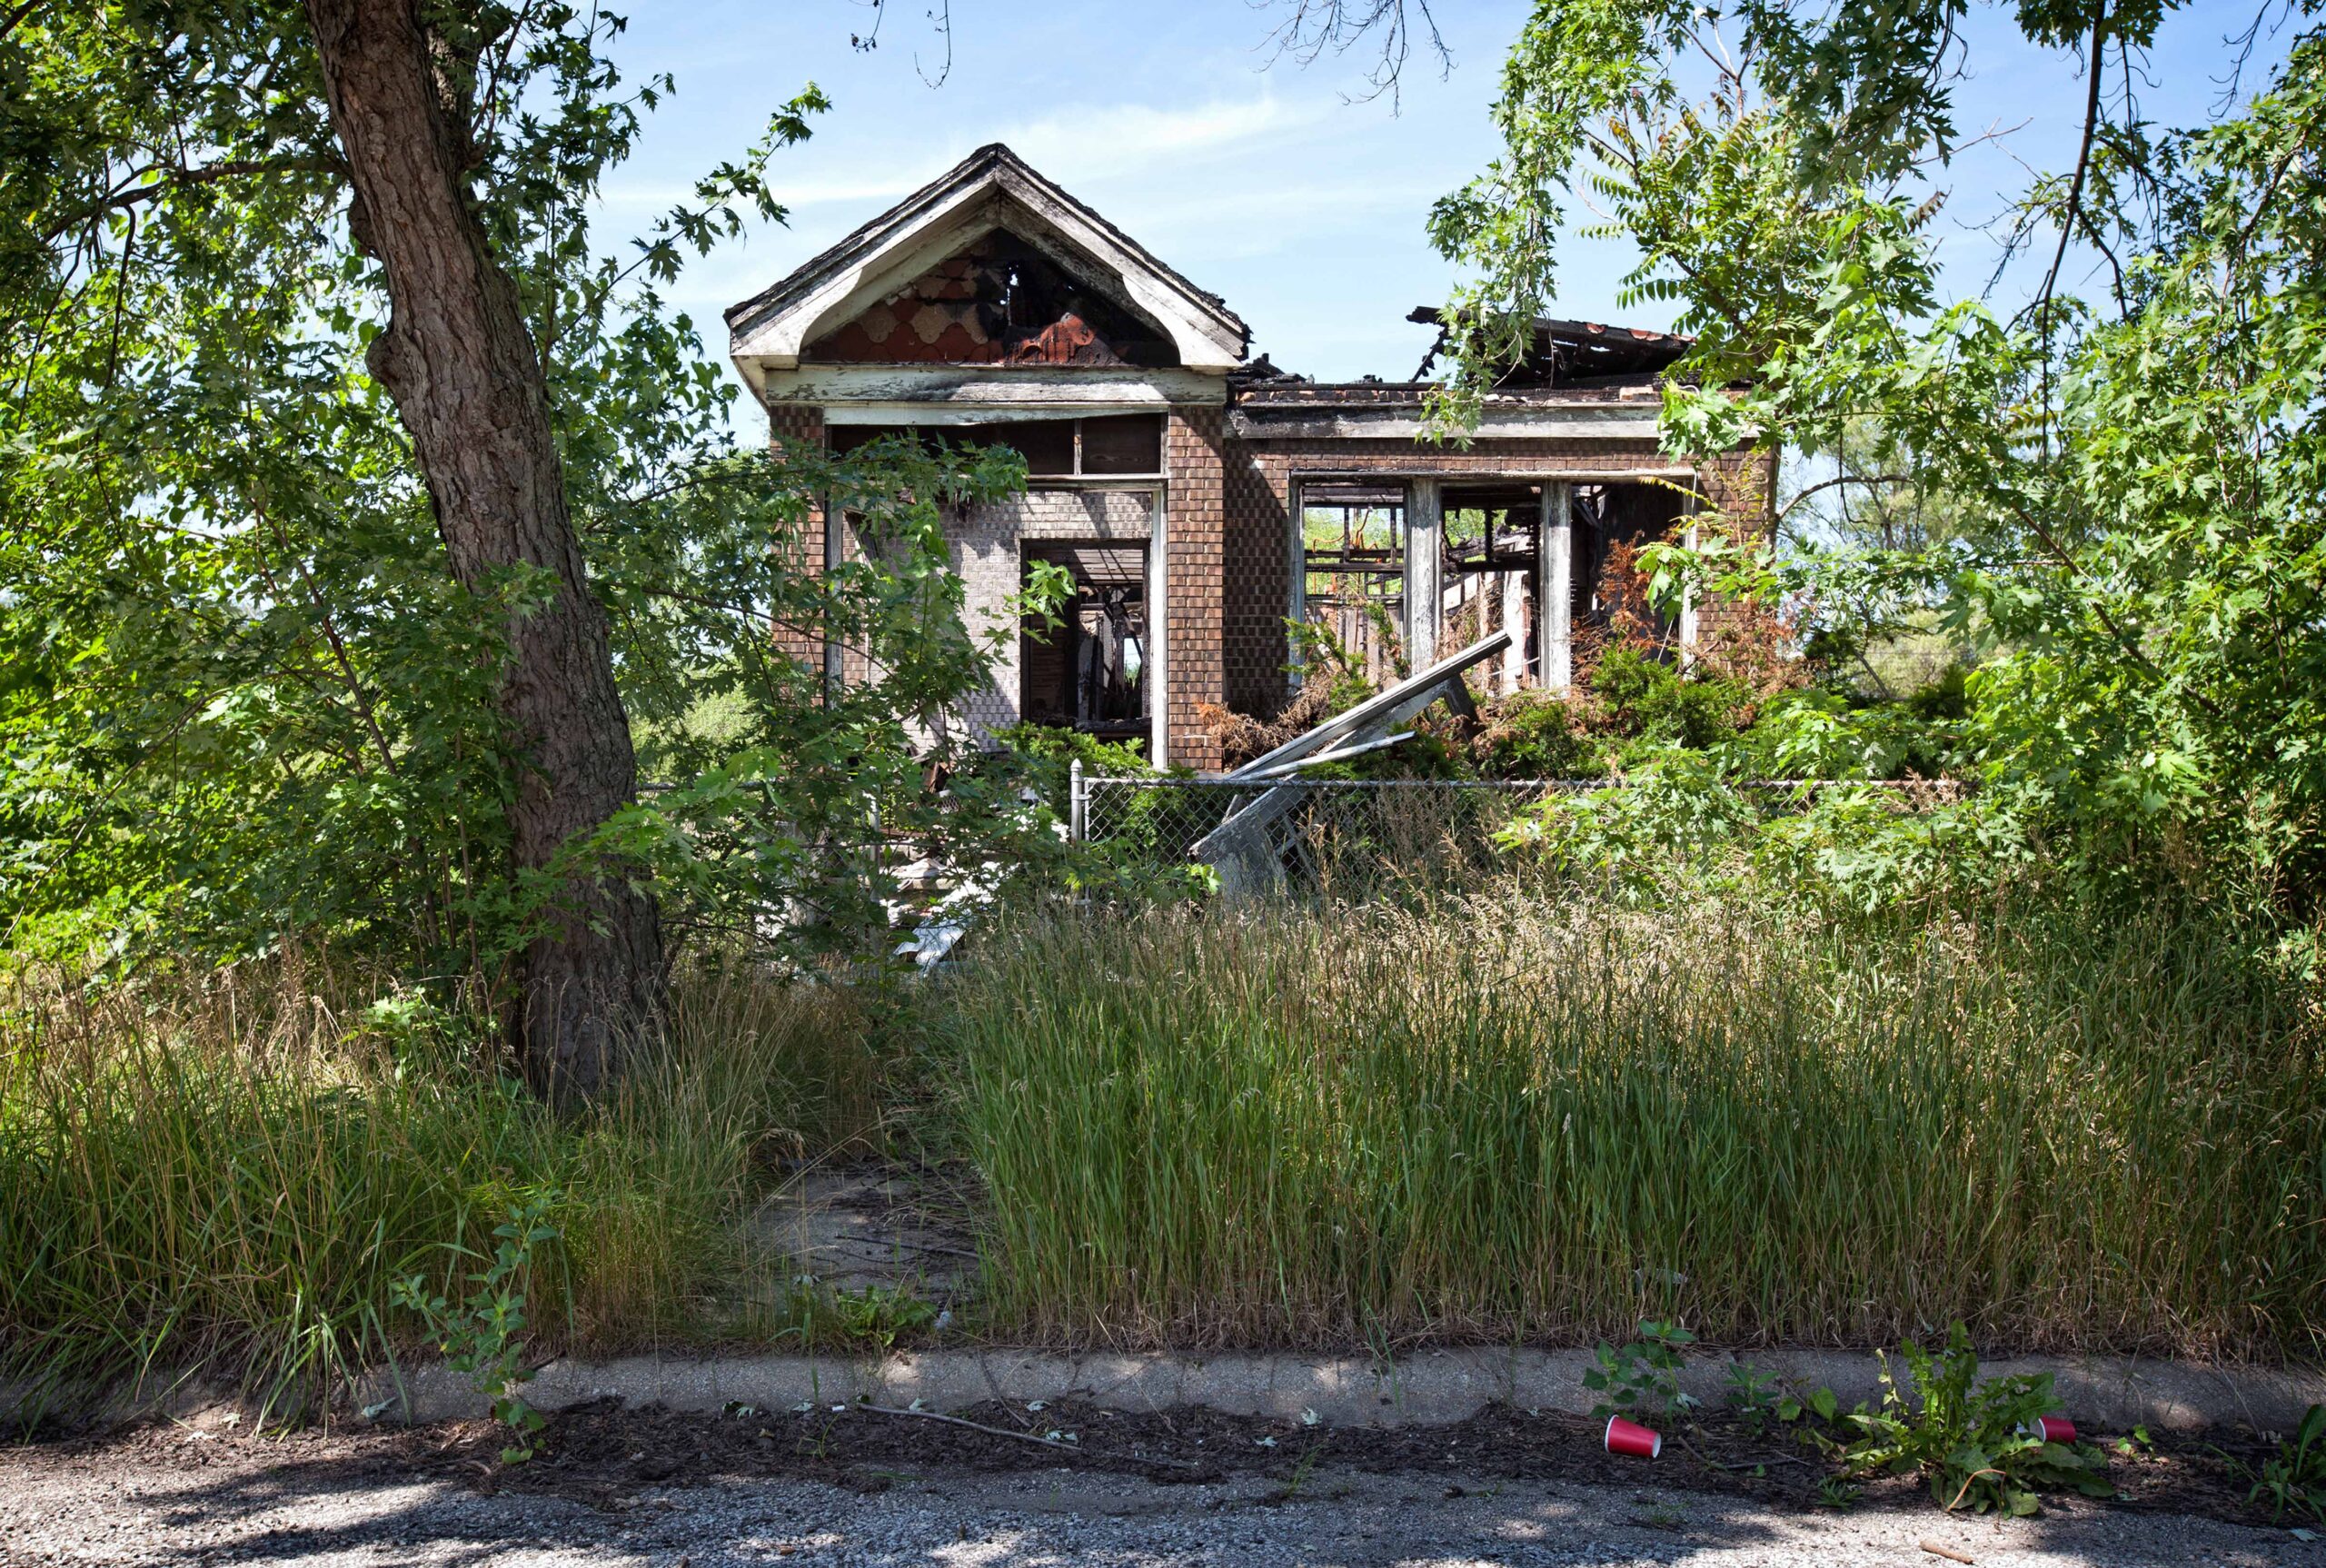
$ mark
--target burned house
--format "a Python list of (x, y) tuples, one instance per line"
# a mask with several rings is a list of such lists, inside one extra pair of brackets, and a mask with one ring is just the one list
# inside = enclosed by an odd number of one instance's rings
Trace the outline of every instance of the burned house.
[[(1158, 764), (1218, 766), (1217, 710), (1269, 717), (1283, 708), (1300, 679), (1301, 643), (1287, 624), (1313, 624), (1376, 668), (1413, 667), (1498, 630), (1512, 634), (1474, 680), (1490, 690), (1567, 685), (1577, 637), (1609, 612), (1607, 561), (1713, 504), (1733, 511), (1763, 504), (1768, 460), (1742, 451), (1702, 470), (1674, 462), (1658, 446), (1659, 377), (1688, 347), (1668, 335), (1556, 320), (1536, 323), (1531, 351), (1490, 395), (1466, 445), (1432, 442), (1426, 422), (1426, 359), (1411, 382), (1321, 382), (1286, 373), (1250, 353), (1249, 329), (1232, 310), (996, 144), (858, 229), (770, 288), (727, 312), (734, 363), (768, 412), (774, 437), (843, 449), (899, 431), (1009, 444), (1026, 457), (1030, 483), (1015, 501), (966, 509), (948, 529), (973, 619), (1001, 619), (1036, 561), (1064, 568), (1077, 590), (1060, 629), (1024, 628), (966, 718), (985, 729), (1030, 719), (1145, 740)], [(855, 544), (843, 517), (812, 520), (803, 542), (811, 570), (842, 561)], [(844, 650), (802, 643), (795, 650), (847, 680)], [(1664, 628), (1677, 649), (1695, 642), (1696, 611)]]

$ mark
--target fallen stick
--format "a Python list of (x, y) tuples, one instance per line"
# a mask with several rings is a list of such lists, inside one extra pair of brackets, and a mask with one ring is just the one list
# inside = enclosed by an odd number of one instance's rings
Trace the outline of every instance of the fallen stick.
[(1976, 1561), (1971, 1556), (1926, 1538), (1918, 1543), (1920, 1549), (1926, 1553), (1963, 1564), (1973, 1564)]
[(1674, 1434), (1675, 1439), (1689, 1455), (1706, 1467), (1727, 1472), (1748, 1470), (1757, 1466), (1790, 1464), (1807, 1464), (1807, 1461), (1795, 1456), (1775, 1455), (1736, 1462), (1722, 1462), (1710, 1459), (1698, 1451), (1684, 1435)]
[[(983, 1434), (1039, 1444), (1062, 1452), (1088, 1456), (1079, 1444), (1028, 1432), (1016, 1432), (932, 1411), (861, 1404), (850, 1408), (872, 1414), (929, 1420), (962, 1427)], [(1128, 1463), (1192, 1469), (1198, 1467), (1194, 1463), (1157, 1456), (1108, 1455)]]

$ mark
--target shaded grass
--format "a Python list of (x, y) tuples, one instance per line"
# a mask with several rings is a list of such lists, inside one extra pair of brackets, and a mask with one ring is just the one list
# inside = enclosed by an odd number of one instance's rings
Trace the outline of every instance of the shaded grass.
[(369, 979), (293, 957), (280, 962), (97, 992), (17, 978), (0, 1014), (0, 1375), (67, 1402), (122, 1375), (207, 1365), (234, 1368), (271, 1406), (299, 1407), (347, 1374), (414, 1345), (419, 1327), (388, 1308), (390, 1281), (417, 1272), (458, 1300), (473, 1266), (457, 1248), (491, 1252), (490, 1231), (515, 1202), (553, 1194), (559, 1239), (543, 1252), (527, 1285), (542, 1347), (603, 1353), (718, 1332), (762, 1267), (738, 1221), (770, 1161), (864, 1135), (878, 1116), (878, 1087), (858, 1005), (845, 992), (703, 974), (678, 987), (668, 1047), (617, 1095), (582, 1116), (561, 1118), (497, 1070), (474, 1026)]
[(2316, 1356), (2326, 1342), (2326, 1065), (2302, 996), (2204, 922), (2160, 915), (2112, 925), (2062, 914), (1838, 927), (1735, 902), (1647, 916), (1584, 898), (1557, 903), (1511, 895), (1397, 909), (1267, 908), (1239, 918), (1183, 912), (1032, 925), (958, 984), (952, 1115), (990, 1190), (988, 1313), (1046, 1339), (1122, 1345), (1402, 1342), (1417, 1336), (1570, 1341), (1625, 1335), (1643, 1317), (1679, 1318), (1715, 1341), (1884, 1345), (1965, 1319), (1987, 1344), (2034, 1349)]

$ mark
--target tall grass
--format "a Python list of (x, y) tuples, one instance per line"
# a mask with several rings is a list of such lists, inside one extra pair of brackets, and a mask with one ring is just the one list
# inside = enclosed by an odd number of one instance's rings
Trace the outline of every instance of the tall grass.
[(1882, 1344), (1964, 1318), (1990, 1343), (2024, 1348), (2314, 1355), (2326, 1349), (2326, 1061), (2301, 997), (2202, 922), (2162, 916), (2109, 927), (2060, 917), (1839, 928), (1732, 903), (1649, 917), (1599, 903), (1509, 897), (1405, 909), (1270, 909), (1240, 918), (1162, 911), (1121, 925), (1070, 920), (1023, 930), (1000, 956), (959, 982), (954, 1116), (991, 1193), (988, 1310), (1046, 1337), (1116, 1345), (1401, 1341), (1415, 1335), (1578, 1341), (1675, 1315), (1719, 1341)]
[(530, 1292), (547, 1345), (604, 1352), (704, 1330), (707, 1304), (739, 1288), (750, 1270), (737, 1221), (756, 1161), (860, 1132), (877, 1110), (860, 1017), (846, 995), (706, 976), (679, 987), (668, 1050), (613, 1097), (582, 1116), (562, 1119), (498, 1071), (472, 1028), (366, 979), (293, 956), (282, 962), (99, 991), (16, 978), (0, 1009), (0, 1375), (68, 1401), (124, 1374), (231, 1365), (273, 1403), (300, 1404), (415, 1336), (388, 1307), (390, 1280), (418, 1272), (461, 1297), (467, 1247), (491, 1251), (490, 1230), (516, 1201), (553, 1193), (560, 1238), (535, 1270)]

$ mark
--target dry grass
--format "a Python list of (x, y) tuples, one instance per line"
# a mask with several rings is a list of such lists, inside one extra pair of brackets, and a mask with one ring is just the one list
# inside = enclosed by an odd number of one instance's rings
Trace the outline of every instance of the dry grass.
[(512, 1203), (553, 1193), (560, 1235), (530, 1283), (544, 1345), (608, 1352), (706, 1332), (753, 1267), (735, 1221), (752, 1195), (755, 1165), (860, 1135), (878, 1118), (878, 1088), (862, 1019), (847, 993), (701, 975), (678, 987), (669, 1049), (618, 1095), (583, 1116), (561, 1119), (499, 1072), (472, 1025), (364, 975), (293, 958), (103, 990), (15, 977), (0, 1017), (0, 1378), (34, 1379), (64, 1395), (124, 1374), (209, 1363), (239, 1367), (271, 1402), (296, 1404), (414, 1336), (387, 1305), (390, 1279), (418, 1272), (461, 1294), (458, 1247), (480, 1247)]
[(989, 1311), (1001, 1323), (1054, 1340), (1121, 1345), (1397, 1343), (1421, 1337), (1576, 1342), (1675, 1316), (1718, 1342), (1884, 1345), (1964, 1318), (1989, 1344), (2033, 1348), (2317, 1356), (2326, 1343), (2326, 1065), (2302, 997), (2203, 924), (2161, 916), (2110, 927), (2053, 916), (1840, 929), (1732, 903), (1650, 917), (1574, 897), (1560, 903), (1511, 895), (1404, 909), (1263, 908), (1235, 918), (1163, 911), (1129, 924), (1040, 925), (960, 986), (956, 1116), (991, 1193)]

